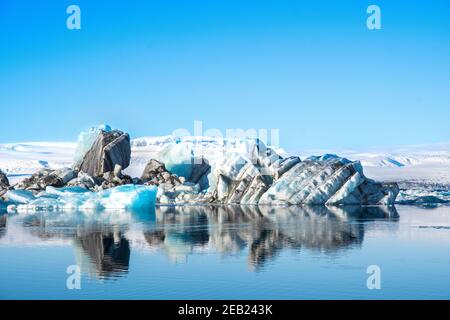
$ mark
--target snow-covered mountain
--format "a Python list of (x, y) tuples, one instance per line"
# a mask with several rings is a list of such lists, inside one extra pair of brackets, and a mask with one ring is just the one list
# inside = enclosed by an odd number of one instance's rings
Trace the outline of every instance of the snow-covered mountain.
[[(406, 146), (395, 148), (356, 150), (335, 150), (332, 152), (352, 160), (360, 160), (367, 176), (384, 181), (415, 181), (446, 184), (450, 184), (450, 143), (438, 143), (440, 144)], [(323, 154), (329, 150), (311, 150), (299, 152), (302, 157), (308, 156), (312, 154)]]
[(0, 144), (0, 169), (6, 173), (11, 182), (13, 182), (20, 178), (31, 174), (43, 168), (58, 168), (71, 165), (76, 144), (75, 142), (26, 142), (20, 143)]
[[(406, 146), (398, 148), (391, 148), (359, 150), (335, 150), (335, 152), (350, 159), (356, 160), (360, 160), (364, 167), (400, 167), (426, 165), (437, 166), (450, 164), (450, 143), (441, 143), (439, 144)], [(330, 152), (325, 150), (310, 150), (301, 152), (304, 154)]]

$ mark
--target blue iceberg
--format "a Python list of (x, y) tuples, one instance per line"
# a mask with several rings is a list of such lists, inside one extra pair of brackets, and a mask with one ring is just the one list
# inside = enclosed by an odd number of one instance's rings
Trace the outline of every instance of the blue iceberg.
[(86, 189), (79, 187), (67, 187), (61, 188), (47, 187), (45, 191), (32, 198), (25, 202), (24, 198), (17, 197), (17, 201), (11, 200), (17, 204), (16, 210), (20, 212), (55, 211), (75, 210), (86, 211), (90, 211), (132, 209), (137, 209), (150, 208), (154, 206), (156, 201), (157, 188), (153, 186), (136, 185), (128, 184), (98, 192), (92, 192)]
[(189, 179), (192, 173), (192, 166), (194, 158), (193, 151), (191, 147), (185, 144), (181, 143), (171, 143), (163, 148), (159, 153), (157, 157), (159, 161), (163, 162), (166, 168), (170, 173)]
[(6, 198), (11, 202), (19, 204), (23, 204), (28, 203), (31, 201), (35, 200), (36, 198), (31, 191), (25, 190), (8, 190), (6, 194)]

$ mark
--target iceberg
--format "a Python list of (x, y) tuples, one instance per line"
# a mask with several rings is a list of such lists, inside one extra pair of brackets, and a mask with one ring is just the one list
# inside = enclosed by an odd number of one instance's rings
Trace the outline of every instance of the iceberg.
[(77, 194), (89, 192), (89, 190), (85, 188), (77, 186), (71, 186), (59, 188), (48, 186), (45, 191), (46, 195), (64, 196), (75, 195)]
[[(73, 168), (78, 171), (82, 171), (93, 177), (103, 176), (107, 172), (115, 170), (118, 172), (128, 167), (130, 163), (131, 155), (130, 138), (128, 134), (118, 130), (111, 130), (111, 127), (107, 125), (102, 125), (96, 128), (92, 128), (88, 131), (80, 135), (77, 147), (75, 153)], [(118, 166), (117, 171), (115, 167)]]
[(82, 161), (85, 155), (91, 148), (100, 134), (101, 132), (101, 128), (93, 127), (88, 130), (80, 133), (78, 139), (77, 145), (75, 149), (73, 162), (75, 166), (79, 165)]
[[(192, 172), (198, 171), (206, 180), (200, 184), (199, 180), (192, 181), (188, 178), (179, 185), (169, 187), (163, 183), (159, 183), (157, 199), (159, 203), (183, 204), (202, 203), (256, 205), (393, 205), (399, 190), (398, 185), (394, 183), (380, 183), (365, 177), (361, 163), (331, 154), (310, 157), (303, 160), (296, 156), (282, 157), (273, 148), (266, 146), (260, 139), (244, 139), (229, 150), (224, 146), (226, 152), (214, 155), (198, 155), (189, 145), (182, 142), (172, 143), (163, 149), (159, 159), (171, 173), (179, 174), (184, 177), (192, 177)], [(201, 170), (195, 168), (194, 160), (203, 159), (205, 163)], [(147, 166), (152, 167), (152, 161)]]
[(16, 209), (19, 212), (55, 211), (76, 210), (84, 211), (99, 210), (141, 209), (154, 207), (156, 200), (157, 188), (153, 186), (135, 185), (128, 184), (98, 192), (93, 192), (80, 187), (67, 187), (61, 188), (47, 187), (45, 192), (40, 193), (35, 197), (30, 197), (31, 192), (25, 191), (23, 195), (14, 193), (14, 200), (9, 198), (19, 204)]
[(330, 154), (317, 157), (311, 157), (301, 161), (299, 157), (292, 157), (282, 158), (272, 149), (265, 146), (260, 140), (250, 146), (249, 158), (238, 155), (229, 158), (226, 163), (215, 168), (213, 175), (210, 181), (212, 186), (209, 191), (211, 195), (211, 202), (226, 204), (270, 205), (392, 205), (399, 191), (397, 184), (379, 183), (365, 177), (361, 163)]
[(6, 194), (6, 198), (11, 202), (12, 202), (16, 204), (22, 204), (27, 203), (36, 199), (36, 198), (31, 191), (27, 190), (8, 190)]
[(423, 205), (427, 205), (450, 204), (450, 186), (442, 186), (431, 184), (413, 182), (408, 184), (402, 183), (402, 189), (399, 194), (399, 196), (396, 203), (400, 204)]
[(100, 192), (101, 195), (104, 199), (102, 203), (105, 209), (138, 209), (152, 207), (155, 205), (156, 199), (157, 188), (153, 186), (133, 185), (124, 185), (113, 188)]
[(166, 169), (171, 173), (186, 178), (184, 179), (189, 179), (192, 173), (192, 165), (194, 161), (193, 151), (187, 144), (181, 143), (177, 142), (171, 143), (169, 144), (158, 153), (157, 160), (158, 160), (165, 164)]

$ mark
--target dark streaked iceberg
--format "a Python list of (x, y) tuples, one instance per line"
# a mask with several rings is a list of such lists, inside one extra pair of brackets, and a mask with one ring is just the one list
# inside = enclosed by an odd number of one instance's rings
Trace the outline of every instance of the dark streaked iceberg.
[(385, 184), (376, 182), (365, 177), (360, 163), (351, 161), (334, 155), (328, 155), (320, 157), (312, 157), (302, 161), (297, 157), (282, 158), (257, 139), (252, 145), (252, 150), (249, 158), (238, 155), (230, 157), (223, 165), (216, 168), (210, 180), (212, 187), (208, 190), (211, 197), (211, 202), (227, 204), (276, 205), (392, 205), (399, 191), (396, 183)]
[(107, 172), (113, 172), (116, 166), (120, 166), (121, 170), (129, 166), (131, 157), (131, 153), (130, 138), (128, 134), (118, 130), (112, 130), (108, 127), (103, 129), (93, 130), (91, 134), (96, 137), (89, 149), (83, 154), (83, 150), (87, 149), (88, 144), (81, 139), (79, 142), (77, 158), (74, 164), (74, 168), (78, 171), (82, 171), (94, 177), (102, 176)]

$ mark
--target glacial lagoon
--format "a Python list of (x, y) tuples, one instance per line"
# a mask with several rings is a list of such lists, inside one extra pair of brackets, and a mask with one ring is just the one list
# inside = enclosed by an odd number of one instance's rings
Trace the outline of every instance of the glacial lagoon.
[[(450, 206), (423, 207), (402, 205), (394, 207), (267, 207), (237, 206), (164, 206), (138, 211), (66, 212), (50, 212), (7, 214), (0, 214), (0, 299), (450, 299)], [(380, 289), (368, 289), (367, 281), (370, 276), (367, 272), (368, 266), (378, 266), (380, 271)], [(80, 271), (79, 288), (71, 288), (68, 282), (73, 270)]]

